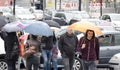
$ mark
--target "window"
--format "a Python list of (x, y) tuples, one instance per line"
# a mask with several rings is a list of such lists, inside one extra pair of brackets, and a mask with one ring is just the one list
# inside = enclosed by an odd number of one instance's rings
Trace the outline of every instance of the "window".
[(120, 35), (116, 34), (118, 35), (115, 35), (115, 45), (120, 45)]
[(111, 42), (111, 35), (106, 35), (98, 37), (100, 45), (101, 46), (110, 46)]
[(111, 22), (110, 16), (108, 15), (103, 15), (102, 20), (106, 20), (110, 22)]
[(65, 15), (61, 13), (57, 13), (56, 15), (55, 13), (55, 17), (60, 17), (58, 18), (66, 19)]

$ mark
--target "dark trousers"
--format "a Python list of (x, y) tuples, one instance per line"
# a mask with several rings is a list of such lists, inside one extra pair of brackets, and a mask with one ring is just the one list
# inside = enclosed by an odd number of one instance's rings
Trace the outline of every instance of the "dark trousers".
[(62, 55), (63, 61), (65, 66), (65, 70), (73, 70), (73, 65), (75, 56), (73, 55), (75, 54), (71, 55), (71, 57), (66, 55), (65, 53), (63, 54)]
[(40, 62), (39, 64), (40, 60), (39, 57), (35, 56), (34, 56), (27, 58), (26, 62), (27, 64), (26, 63), (27, 66), (27, 70), (32, 70), (32, 66), (33, 66), (33, 70), (39, 70), (39, 66)]
[(16, 65), (16, 60), (6, 60), (8, 66), (8, 70), (16, 70), (15, 63)]

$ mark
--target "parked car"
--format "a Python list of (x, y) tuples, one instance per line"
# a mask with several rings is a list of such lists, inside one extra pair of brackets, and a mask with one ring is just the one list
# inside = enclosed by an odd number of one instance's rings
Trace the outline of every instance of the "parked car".
[(73, 15), (71, 13), (67, 12), (58, 12), (56, 13), (55, 13), (54, 17), (56, 17), (61, 18), (61, 19), (66, 21), (68, 25), (70, 21), (71, 20)]
[(116, 29), (120, 28), (120, 14), (114, 13), (105, 13), (107, 14), (103, 14), (101, 17), (102, 20), (106, 20), (110, 22), (112, 22), (113, 27), (117, 28)]
[(81, 21), (85, 22), (87, 22), (85, 21), (90, 22), (94, 24), (99, 27), (102, 31), (105, 30), (114, 30), (116, 29), (112, 26), (112, 22), (104, 21), (106, 20), (94, 19), (81, 19)]
[(73, 13), (73, 20), (74, 18), (79, 20), (84, 19), (90, 19), (91, 17), (89, 13), (85, 11), (69, 11), (72, 15)]
[(9, 20), (7, 21), (12, 22), (13, 21), (12, 17), (13, 19), (13, 15), (11, 13), (12, 11), (9, 7), (5, 6), (7, 7), (3, 6), (0, 6), (0, 12), (3, 12), (3, 16), (4, 16)]
[(7, 68), (7, 64), (4, 59), (5, 57), (5, 51), (4, 46), (4, 42), (1, 38), (0, 36), (0, 44), (1, 42), (0, 47), (0, 70), (7, 70), (8, 66)]
[(112, 58), (111, 58), (109, 62), (111, 65), (111, 67), (115, 68), (113, 69), (115, 70), (119, 70), (120, 68), (120, 53), (115, 54)]
[[(98, 37), (100, 44), (100, 55), (99, 58), (100, 56), (99, 63), (100, 64), (108, 64), (110, 59), (111, 59), (112, 56), (120, 52), (120, 32), (118, 31), (103, 31), (103, 33), (104, 34), (95, 36)], [(80, 57), (78, 57), (75, 59), (74, 66), (72, 66), (78, 70), (81, 68), (82, 68), (81, 55)], [(79, 38), (83, 36), (83, 34), (81, 34), (77, 36), (79, 37)]]
[(15, 15), (15, 19), (18, 20), (35, 20), (35, 16), (28, 10), (30, 9), (20, 8), (16, 8), (15, 11), (16, 12)]
[(30, 7), (29, 11), (35, 16), (35, 20), (42, 20), (43, 18), (43, 11), (39, 9), (37, 9), (34, 7)]

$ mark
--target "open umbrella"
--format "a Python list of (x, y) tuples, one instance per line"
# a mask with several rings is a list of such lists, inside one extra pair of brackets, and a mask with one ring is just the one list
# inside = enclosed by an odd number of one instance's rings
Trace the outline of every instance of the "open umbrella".
[(16, 22), (12, 22), (8, 24), (6, 24), (6, 25), (2, 27), (2, 31), (11, 32), (22, 31), (22, 29), (17, 26), (19, 24)]
[(24, 28), (29, 25), (31, 24), (32, 20), (23, 20), (19, 21), (15, 21), (7, 24), (2, 27), (2, 31), (11, 32), (22, 31), (23, 29)]
[(93, 24), (89, 22), (78, 22), (74, 23), (68, 27), (74, 30), (79, 30), (77, 31), (84, 32), (85, 33), (87, 29), (94, 30), (95, 34), (102, 34), (101, 30), (100, 29), (100, 28)]
[(29, 25), (22, 29), (24, 30), (24, 31), (31, 34), (36, 35), (49, 36), (53, 35), (53, 33), (48, 24), (44, 22), (40, 21), (34, 21), (30, 23), (33, 23)]
[(5, 25), (2, 27), (2, 31), (11, 32), (22, 31), (22, 28), (24, 28), (29, 25), (31, 24), (26, 23), (24, 23), (28, 21), (27, 20), (23, 20), (21, 21), (15, 21)]
[(1, 28), (8, 23), (6, 18), (2, 16), (0, 16), (0, 28)]
[(55, 27), (60, 28), (60, 27), (59, 23), (56, 22), (52, 20), (44, 20), (42, 21), (46, 23), (51, 27)]

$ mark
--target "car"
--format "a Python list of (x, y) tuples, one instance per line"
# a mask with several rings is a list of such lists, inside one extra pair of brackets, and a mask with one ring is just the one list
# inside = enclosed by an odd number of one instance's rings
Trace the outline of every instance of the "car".
[(49, 15), (53, 18), (56, 12), (57, 14), (57, 11), (56, 10), (46, 9), (45, 8), (44, 12)]
[(73, 13), (73, 20), (74, 18), (79, 20), (83, 19), (87, 19), (91, 18), (90, 14), (87, 13), (89, 12), (83, 11), (69, 11), (72, 15)]
[[(118, 31), (101, 31), (104, 33), (100, 35), (96, 35), (97, 39), (98, 38), (100, 45), (100, 55), (99, 58), (100, 56), (99, 63), (100, 64), (108, 64), (110, 59), (111, 59), (112, 56), (120, 52), (120, 32)], [(78, 70), (82, 67), (82, 63), (81, 56), (80, 57), (76, 57), (75, 59), (74, 66), (73, 67), (77, 69), (78, 67)], [(78, 36), (79, 38), (83, 36), (83, 34), (79, 34)]]
[(13, 21), (12, 17), (13, 19), (13, 15), (11, 13), (12, 11), (9, 7), (5, 6), (0, 6), (0, 12), (3, 12), (3, 16), (4, 16), (9, 20), (7, 21), (11, 22)]
[(35, 20), (42, 20), (43, 16), (43, 11), (39, 9), (37, 9), (33, 6), (34, 7), (30, 7), (29, 10), (35, 17)]
[(41, 10), (34, 10), (32, 13), (35, 17), (36, 20), (41, 20), (43, 17), (43, 11)]
[(114, 13), (106, 13), (102, 15), (100, 19), (102, 20), (106, 20), (107, 21), (112, 22), (112, 26), (116, 28), (117, 29), (119, 29), (120, 27), (120, 23), (119, 25), (120, 21), (120, 14)]
[(118, 53), (113, 56), (112, 57), (109, 62), (110, 65), (111, 63), (111, 67), (115, 68), (113, 69), (115, 70), (119, 70), (120, 68), (120, 53)]
[(71, 20), (73, 15), (71, 13), (67, 12), (58, 12), (56, 13), (55, 13), (54, 17), (56, 17), (61, 18), (61, 19), (66, 21), (68, 25), (70, 21)]
[(28, 10), (30, 9), (20, 8), (16, 8), (15, 11), (16, 12), (15, 15), (15, 19), (18, 20), (35, 20), (35, 16)]
[(5, 54), (4, 43), (3, 39), (0, 37), (0, 44), (1, 42), (0, 47), (1, 47), (0, 50), (0, 70), (7, 70), (8, 66), (7, 68), (7, 64), (4, 59), (5, 58)]
[(104, 30), (117, 30), (112, 26), (112, 22), (104, 21), (106, 20), (94, 19), (81, 19), (81, 21), (85, 22), (89, 22), (96, 25), (97, 26), (103, 31)]

